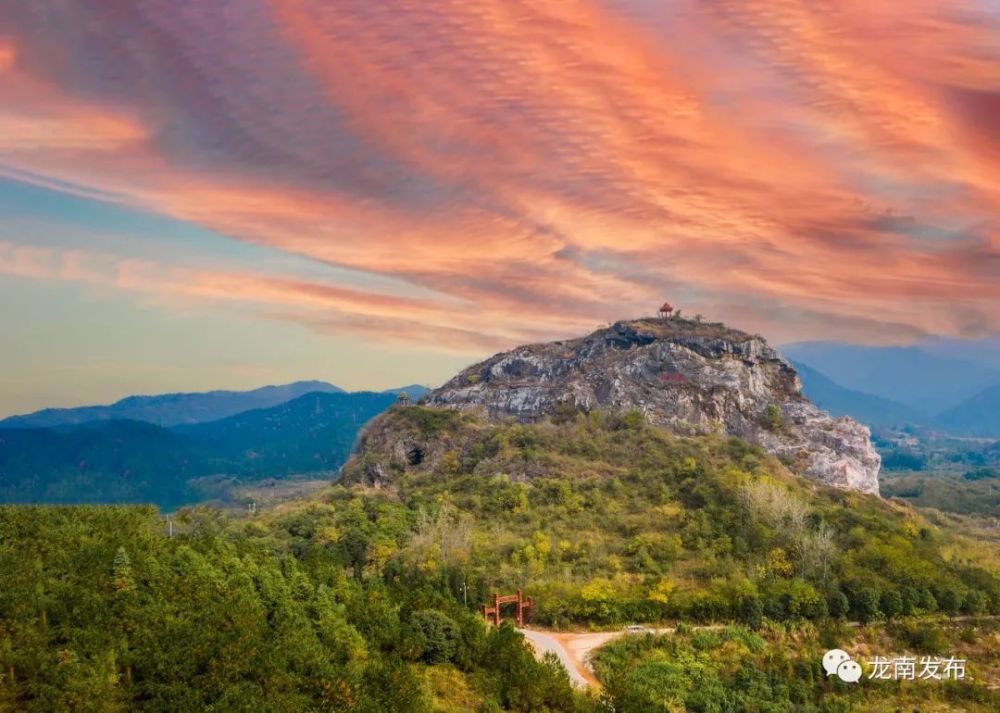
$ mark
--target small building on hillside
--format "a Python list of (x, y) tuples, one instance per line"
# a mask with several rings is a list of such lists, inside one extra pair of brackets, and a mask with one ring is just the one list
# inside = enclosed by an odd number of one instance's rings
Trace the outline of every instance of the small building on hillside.
[(671, 316), (674, 311), (674, 309), (668, 302), (664, 302), (662, 306), (659, 308), (658, 313), (660, 317), (665, 319)]

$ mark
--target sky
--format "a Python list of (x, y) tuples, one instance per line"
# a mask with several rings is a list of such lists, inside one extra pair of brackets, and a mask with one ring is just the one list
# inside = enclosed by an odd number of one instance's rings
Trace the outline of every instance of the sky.
[(983, 0), (714, 0), (104, 0), (98, 3), (34, 0), (0, 4), (0, 414), (111, 400), (133, 393), (236, 388), (318, 377), (350, 389), (442, 382), (463, 365), (520, 343), (577, 336), (615, 319), (651, 314), (663, 301), (781, 342), (819, 339), (902, 345), (926, 339), (995, 339), (1000, 330), (1000, 4)]

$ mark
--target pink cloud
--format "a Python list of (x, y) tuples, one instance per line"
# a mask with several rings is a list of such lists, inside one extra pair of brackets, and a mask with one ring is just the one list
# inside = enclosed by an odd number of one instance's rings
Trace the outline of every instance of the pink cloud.
[[(563, 0), (405, 0), (327, 4), (304, 0), (246, 3), (234, 14), (225, 3), (201, 2), (111, 2), (52, 11), (44, 1), (0, 8), (7, 33), (0, 50), (0, 173), (136, 205), (199, 224), (233, 237), (358, 270), (397, 277), (442, 296), (432, 303), (273, 276), (189, 272), (157, 283), (156, 292), (213, 302), (258, 300), (266, 311), (326, 329), (365, 333), (373, 323), (404, 341), (432, 334), (448, 343), (489, 347), (530, 336), (565, 335), (607, 319), (646, 310), (666, 294), (714, 317), (742, 316), (748, 328), (789, 337), (820, 336), (835, 322), (846, 339), (883, 339), (888, 330), (902, 340), (924, 333), (988, 334), (1000, 332), (997, 210), (1000, 199), (997, 141), (990, 122), (1000, 94), (997, 17), (964, 2), (753, 3), (742, 0), (657, 5)], [(147, 279), (143, 266), (126, 266), (106, 283), (129, 291)]]

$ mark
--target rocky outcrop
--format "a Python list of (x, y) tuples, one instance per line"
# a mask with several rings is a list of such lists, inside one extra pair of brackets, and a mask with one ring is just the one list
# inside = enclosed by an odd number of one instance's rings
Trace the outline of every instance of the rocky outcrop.
[(804, 398), (794, 367), (760, 337), (717, 325), (674, 318), (620, 322), (580, 339), (525, 346), (494, 356), (469, 368), (424, 398), (427, 405), (482, 412), (491, 418), (513, 418), (524, 422), (544, 418), (562, 409), (640, 410), (651, 423), (685, 434), (726, 433), (757, 444), (806, 476), (836, 487), (877, 494), (880, 457), (871, 445), (869, 429), (848, 418), (834, 419)]

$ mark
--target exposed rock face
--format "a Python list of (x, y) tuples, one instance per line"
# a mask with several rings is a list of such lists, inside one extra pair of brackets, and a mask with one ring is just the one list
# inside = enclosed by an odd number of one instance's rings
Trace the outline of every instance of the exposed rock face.
[(724, 326), (674, 318), (621, 322), (580, 339), (519, 347), (472, 366), (426, 397), (426, 405), (483, 411), (491, 418), (512, 417), (523, 422), (544, 418), (560, 408), (641, 410), (650, 422), (686, 434), (719, 432), (747, 439), (788, 462), (794, 471), (836, 487), (877, 494), (880, 457), (871, 445), (869, 429), (848, 418), (834, 419), (804, 398), (796, 372), (788, 362), (762, 339)]

